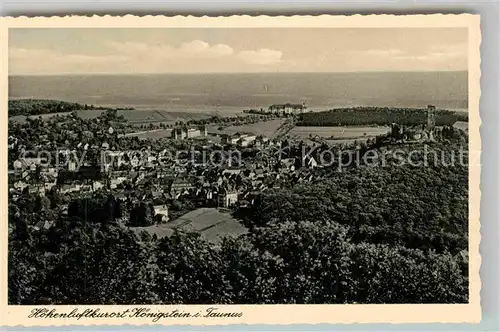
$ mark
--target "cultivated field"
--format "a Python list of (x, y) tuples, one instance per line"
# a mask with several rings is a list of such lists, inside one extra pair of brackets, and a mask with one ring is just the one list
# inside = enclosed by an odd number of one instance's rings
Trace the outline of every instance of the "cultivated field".
[(220, 126), (216, 124), (210, 125), (206, 128), (209, 134), (217, 134), (219, 135), (224, 134), (247, 133), (252, 133), (256, 135), (263, 135), (269, 138), (272, 138), (280, 126), (284, 123), (285, 119), (275, 119), (273, 120), (244, 125), (238, 126), (230, 126), (223, 128), (219, 130)]
[(295, 127), (289, 132), (290, 136), (296, 136), (304, 138), (309, 138), (311, 134), (314, 138), (314, 136), (318, 136), (323, 138), (342, 139), (346, 139), (362, 137), (371, 137), (381, 135), (387, 133), (390, 129), (387, 127), (334, 127), (298, 126), (300, 127)]
[(461, 129), (465, 131), (468, 131), (468, 122), (458, 121), (454, 124), (455, 129), (456, 128), (457, 128)]
[(144, 230), (149, 232), (151, 235), (156, 234), (159, 238), (172, 235), (175, 229), (182, 231), (199, 233), (202, 237), (211, 242), (218, 243), (225, 236), (237, 236), (246, 233), (247, 229), (228, 213), (220, 211), (214, 208), (201, 208), (190, 212), (166, 224), (154, 225), (146, 227), (132, 227), (138, 233)]
[(209, 118), (212, 116), (208, 113), (182, 112), (173, 112), (161, 110), (120, 110), (117, 115), (123, 115), (125, 119), (129, 121), (133, 125), (146, 125), (151, 123), (156, 124), (162, 123), (169, 124), (175, 124), (175, 122), (180, 121), (199, 120)]
[[(50, 113), (38, 115), (34, 115), (28, 116), (21, 115), (10, 117), (9, 116), (9, 120), (10, 120), (23, 123), (25, 122), (27, 117), (28, 117), (33, 119), (41, 117), (44, 121), (52, 117), (63, 116), (67, 116), (71, 114), (71, 112), (61, 112), (57, 113)], [(91, 109), (89, 110), (78, 110), (77, 113), (80, 118), (85, 119), (89, 119), (98, 117), (100, 114), (104, 112), (104, 110)]]
[[(207, 113), (185, 112), (174, 112), (158, 110), (120, 110), (116, 112), (119, 115), (123, 115), (126, 120), (130, 122), (130, 124), (139, 126), (142, 125), (147, 125), (151, 123), (156, 124), (162, 123), (169, 124), (173, 124), (177, 121), (199, 120), (209, 118), (213, 115)], [(100, 110), (92, 109), (90, 110), (81, 110), (77, 111), (78, 116), (84, 119), (96, 118), (106, 110)], [(62, 116), (69, 115), (71, 112), (62, 112), (60, 113), (50, 113), (41, 115), (34, 115), (29, 117), (34, 118), (41, 116), (43, 120), (55, 116)], [(26, 116), (19, 115), (8, 118), (10, 120), (22, 123), (26, 121)]]
[(156, 130), (146, 131), (142, 131), (131, 133), (130, 133), (123, 135), (128, 137), (132, 137), (136, 136), (140, 139), (147, 139), (149, 138), (154, 139), (158, 139), (171, 137), (171, 135), (172, 129), (154, 129)]
[(41, 117), (44, 121), (52, 117), (57, 116), (66, 116), (72, 113), (68, 112), (61, 112), (59, 113), (49, 113), (40, 115), (36, 115), (28, 116), (20, 115), (9, 117), (9, 121), (12, 121), (21, 123), (25, 123), (28, 117), (34, 119)]
[(94, 109), (91, 109), (87, 110), (81, 110), (77, 111), (77, 113), (78, 117), (79, 117), (86, 120), (89, 119), (96, 118), (102, 114), (105, 110)]

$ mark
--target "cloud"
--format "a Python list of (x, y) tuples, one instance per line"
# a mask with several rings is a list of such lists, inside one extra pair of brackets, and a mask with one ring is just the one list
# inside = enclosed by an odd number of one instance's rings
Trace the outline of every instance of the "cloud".
[(412, 60), (434, 62), (449, 61), (455, 59), (467, 59), (468, 49), (467, 43), (461, 44), (435, 45), (429, 48), (426, 53), (420, 54), (405, 54), (397, 55), (394, 59), (403, 60)]
[(223, 44), (210, 45), (204, 41), (198, 40), (194, 40), (192, 41), (183, 43), (178, 47), (165, 44), (150, 44), (135, 42), (109, 42), (108, 45), (115, 51), (117, 51), (132, 57), (146, 57), (146, 56), (154, 58), (215, 58), (228, 56), (232, 55), (234, 51), (230, 46)]
[(237, 52), (227, 44), (210, 44), (201, 40), (192, 40), (176, 46), (161, 43), (127, 42), (108, 41), (99, 54), (73, 54), (51, 49), (22, 48), (10, 47), (9, 52), (9, 69), (11, 73), (32, 73), (36, 74), (45, 73), (118, 73), (122, 72), (139, 73), (176, 72), (231, 72), (236, 71), (249, 72), (261, 70), (262, 66), (274, 66), (283, 65), (281, 51), (264, 48), (256, 50), (241, 50)]
[(44, 49), (32, 49), (11, 47), (9, 50), (9, 72), (13, 73), (24, 74), (55, 73), (90, 72), (105, 72), (107, 68), (117, 63), (121, 63), (127, 60), (127, 57), (119, 55), (90, 55), (82, 54), (62, 53), (57, 51)]
[(467, 55), (468, 51), (468, 44), (466, 43), (457, 43), (453, 44), (440, 44), (434, 45), (431, 47), (431, 51), (434, 52), (444, 53), (458, 55)]
[(374, 56), (391, 57), (403, 54), (405, 53), (403, 50), (399, 49), (370, 49), (362, 52), (368, 55)]
[(234, 51), (230, 46), (223, 44), (218, 44), (211, 46), (207, 43), (203, 41), (199, 40), (193, 40), (193, 41), (181, 44), (179, 49), (182, 54), (187, 55), (196, 56), (215, 57), (219, 57), (228, 56), (232, 55)]
[(445, 44), (433, 45), (425, 50), (404, 50), (397, 48), (377, 49), (359, 50), (350, 52), (354, 55), (366, 55), (399, 61), (400, 60), (411, 60), (425, 62), (429, 62), (444, 61), (455, 58), (463, 57), (467, 57), (467, 43), (461, 43), (459, 44)]
[(265, 49), (266, 48), (255, 51), (242, 51), (237, 54), (239, 58), (246, 63), (250, 64), (263, 65), (272, 65), (279, 64), (282, 60), (282, 52), (277, 50)]
[(229, 72), (261, 72), (265, 71), (304, 72), (308, 71), (327, 72), (386, 70), (462, 70), (467, 68), (467, 43), (443, 43), (418, 47), (412, 44), (398, 45), (393, 44), (386, 48), (381, 45), (368, 46), (364, 49), (360, 49), (360, 45), (355, 45), (356, 49), (344, 48), (307, 54), (290, 52), (286, 58), (281, 50), (268, 48), (251, 49), (246, 47), (238, 49), (225, 44), (211, 44), (198, 38), (175, 45), (159, 42), (125, 41), (127, 42), (106, 41), (89, 51), (77, 54), (74, 50), (69, 49), (14, 47), (9, 47), (9, 74), (104, 73), (192, 73)]

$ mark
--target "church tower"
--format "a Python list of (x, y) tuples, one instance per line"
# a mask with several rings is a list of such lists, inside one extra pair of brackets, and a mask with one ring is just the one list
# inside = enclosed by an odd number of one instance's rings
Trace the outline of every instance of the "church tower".
[(431, 105), (428, 105), (427, 108), (427, 129), (431, 130), (432, 129), (435, 127), (435, 121), (436, 115), (435, 110), (435, 106)]

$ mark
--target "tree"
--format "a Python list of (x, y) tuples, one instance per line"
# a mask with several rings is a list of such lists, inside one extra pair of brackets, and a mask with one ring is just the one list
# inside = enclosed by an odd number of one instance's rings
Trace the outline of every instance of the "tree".
[(130, 221), (131, 225), (138, 226), (148, 226), (153, 224), (153, 219), (154, 213), (151, 203), (141, 202), (135, 206), (131, 211), (130, 216)]

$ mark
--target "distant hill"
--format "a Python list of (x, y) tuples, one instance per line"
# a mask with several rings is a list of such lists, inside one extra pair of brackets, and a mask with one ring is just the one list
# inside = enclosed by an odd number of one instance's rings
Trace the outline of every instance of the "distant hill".
[(18, 116), (24, 116), (41, 115), (53, 113), (65, 113), (77, 110), (99, 109), (104, 110), (107, 108), (97, 107), (93, 105), (75, 103), (57, 100), (41, 99), (15, 99), (8, 101), (8, 113), (9, 117)]

